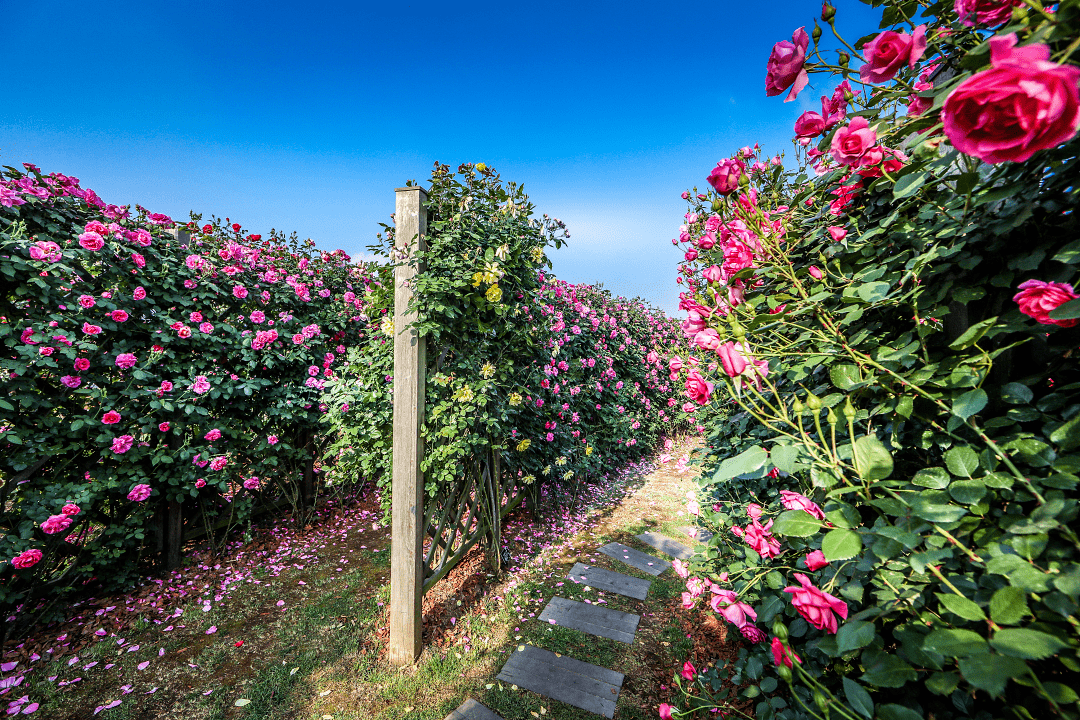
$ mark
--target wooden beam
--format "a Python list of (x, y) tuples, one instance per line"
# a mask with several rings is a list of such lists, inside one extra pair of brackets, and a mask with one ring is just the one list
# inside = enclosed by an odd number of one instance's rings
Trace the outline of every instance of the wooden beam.
[(423, 508), (424, 482), (420, 464), (423, 454), (420, 428), (424, 417), (426, 360), (425, 341), (412, 329), (406, 329), (416, 318), (416, 313), (405, 312), (413, 298), (412, 281), (419, 268), (407, 264), (418, 248), (423, 249), (427, 229), (426, 192), (417, 186), (396, 189), (395, 226), (395, 257), (400, 264), (395, 271), (394, 329), (392, 528), (389, 661), (396, 665), (413, 664), (422, 651), (423, 531), (425, 518)]

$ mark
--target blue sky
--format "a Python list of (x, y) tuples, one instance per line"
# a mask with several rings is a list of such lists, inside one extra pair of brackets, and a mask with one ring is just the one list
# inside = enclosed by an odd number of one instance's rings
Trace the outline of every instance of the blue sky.
[[(12, 53), (0, 111), (0, 164), (30, 163), (78, 177), (108, 202), (137, 204), (186, 220), (189, 210), (229, 217), (255, 232), (276, 228), (314, 239), (319, 247), (360, 255), (393, 210), (394, 190), (410, 178), (425, 182), (433, 163), (487, 162), (509, 179), (523, 183), (539, 210), (567, 222), (571, 244), (552, 255), (556, 275), (571, 282), (600, 282), (620, 295), (639, 296), (674, 314), (677, 253), (671, 244), (684, 211), (681, 191), (704, 182), (714, 164), (740, 146), (759, 142), (768, 153), (790, 150), (791, 127), (797, 115), (833, 88), (813, 85), (793, 104), (764, 96), (765, 64), (772, 46), (818, 15), (821, 3), (810, 1), (687, 4), (614, 2), (378, 2), (114, 2), (103, 4), (58, 0), (47, 3), (3, 3), (0, 44)], [(852, 0), (839, 0), (838, 24), (849, 41), (874, 29), (873, 11)]]

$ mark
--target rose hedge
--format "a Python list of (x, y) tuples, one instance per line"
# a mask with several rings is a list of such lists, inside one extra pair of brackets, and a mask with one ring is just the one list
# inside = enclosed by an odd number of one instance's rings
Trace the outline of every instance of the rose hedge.
[(0, 268), (4, 290), (0, 306), (0, 357), (5, 391), (0, 399), (0, 464), (3, 540), (0, 597), (2, 607), (42, 611), (38, 599), (56, 600), (75, 583), (94, 579), (109, 588), (131, 581), (141, 554), (155, 550), (152, 518), (165, 500), (182, 502), (189, 529), (224, 518), (245, 523), (257, 504), (285, 498), (299, 504), (301, 469), (313, 453), (306, 445), (319, 428), (321, 386), (333, 374), (336, 359), (364, 337), (363, 304), (350, 289), (363, 283), (368, 272), (339, 251), (331, 255), (275, 234), (264, 240), (228, 220), (184, 225), (178, 239), (166, 231), (175, 224), (164, 216), (106, 204), (72, 178), (28, 165), (25, 173), (9, 167), (0, 177)]
[[(751, 701), (757, 718), (903, 718), (1078, 717), (1080, 584), (1077, 485), (1080, 475), (1080, 377), (1074, 355), (1080, 343), (1080, 302), (1074, 289), (1080, 256), (1076, 217), (1078, 164), (1080, 5), (956, 0), (952, 3), (883, 2), (882, 32), (848, 44), (835, 30), (835, 10), (826, 4), (822, 14), (839, 43), (837, 61), (826, 60), (819, 27), (777, 44), (768, 63), (766, 93), (799, 95), (813, 74), (837, 76), (838, 86), (795, 123), (797, 170), (787, 171), (780, 157), (768, 162), (749, 146), (716, 166), (707, 192), (683, 195), (691, 203), (677, 243), (686, 247), (681, 304), (700, 368), (685, 375), (709, 438), (699, 498), (689, 506), (715, 534), (704, 551), (675, 569), (687, 579), (686, 607), (706, 602), (749, 641), (733, 662), (701, 672), (686, 668), (675, 680), (686, 693), (677, 706), (661, 706), (662, 718)], [(745, 688), (725, 691), (724, 677)]]
[[(427, 252), (403, 260), (393, 255), (393, 229), (388, 226), (373, 250), (399, 262), (423, 261), (427, 267), (416, 277), (418, 328), (427, 338), (428, 360), (424, 472), (429, 495), (459, 475), (461, 462), (496, 448), (503, 467), (531, 491), (534, 505), (542, 482), (564, 482), (605, 471), (620, 461), (651, 451), (658, 441), (687, 427), (674, 396), (680, 391), (660, 370), (659, 350), (687, 345), (676, 322), (638, 301), (616, 297), (599, 287), (567, 284), (548, 275), (547, 247), (560, 247), (567, 236), (561, 221), (533, 217), (533, 206), (519, 184), (503, 183), (497, 172), (481, 164), (464, 164), (453, 173), (447, 165), (435, 164), (429, 194)], [(328, 451), (336, 460), (329, 474), (343, 479), (360, 472), (379, 479), (389, 499), (392, 427), (392, 276), (388, 269), (365, 289), (370, 306), (368, 342), (350, 351), (347, 367), (328, 388), (326, 421), (334, 425), (337, 441)]]

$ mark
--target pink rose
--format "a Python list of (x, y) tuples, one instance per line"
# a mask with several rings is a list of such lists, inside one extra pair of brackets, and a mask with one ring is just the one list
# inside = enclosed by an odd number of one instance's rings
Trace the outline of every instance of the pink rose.
[(770, 532), (773, 523), (770, 519), (762, 526), (757, 519), (753, 519), (751, 524), (744, 529), (744, 541), (765, 560), (781, 555), (780, 543)]
[(123, 435), (113, 439), (111, 447), (112, 451), (116, 454), (123, 454), (130, 450), (134, 443), (134, 438), (130, 435)]
[(84, 371), (90, 367), (90, 362), (87, 358), (83, 358), (79, 357), (74, 362), (74, 367), (76, 371)]
[(201, 488), (205, 486), (206, 484), (205, 479), (201, 478), (200, 478), (196, 480), (195, 485), (196, 488)]
[(102, 424), (114, 424), (118, 423), (121, 419), (121, 415), (117, 412), (113, 410), (110, 410), (103, 415), (102, 420)]
[(718, 282), (722, 280), (723, 276), (721, 268), (716, 265), (711, 265), (711, 266), (702, 271), (702, 277), (709, 282)]
[(709, 351), (716, 350), (720, 343), (718, 332), (710, 327), (695, 334), (693, 342), (696, 346)]
[(707, 180), (717, 192), (727, 196), (739, 188), (739, 179), (745, 172), (745, 166), (741, 160), (729, 158), (719, 162), (715, 168), (708, 174)]
[(837, 130), (832, 140), (830, 150), (833, 157), (839, 164), (852, 166), (856, 165), (865, 152), (875, 145), (877, 141), (876, 133), (868, 127), (868, 123), (865, 117), (860, 116), (854, 118), (850, 124)]
[(713, 384), (705, 380), (696, 369), (691, 369), (685, 382), (685, 396), (700, 405), (704, 405), (709, 402), (713, 389)]
[(804, 28), (800, 27), (793, 33), (792, 41), (782, 41), (775, 44), (767, 64), (766, 96), (777, 96), (786, 89), (792, 88), (784, 102), (794, 100), (808, 82), (808, 76), (804, 66), (809, 37)]
[(742, 270), (749, 268), (754, 266), (754, 254), (750, 247), (738, 241), (732, 241), (725, 249), (724, 254), (724, 258), (721, 270), (724, 276), (728, 278), (732, 277)]
[(170, 423), (168, 422), (163, 422), (159, 424), (159, 431), (164, 432), (168, 432), (170, 429)]
[(795, 122), (794, 130), (796, 137), (808, 138), (812, 138), (822, 133), (826, 128), (826, 121), (819, 113), (812, 111), (806, 111)]
[(821, 550), (816, 550), (806, 555), (804, 559), (808, 570), (813, 571), (826, 567), (829, 563)]
[(64, 514), (60, 514), (51, 516), (41, 524), (42, 531), (47, 534), (54, 534), (65, 531), (73, 522), (72, 518)]
[(721, 615), (735, 626), (740, 628), (752, 621), (757, 619), (757, 614), (749, 604), (739, 601), (739, 596), (734, 591), (722, 589), (713, 584), (711, 591), (714, 595), (710, 602), (713, 611)]
[(247, 297), (248, 291), (245, 286), (241, 285), (237, 285), (232, 288), (232, 293), (235, 297), (239, 299), (243, 299)]
[(1058, 65), (1050, 60), (1050, 48), (1042, 43), (1016, 48), (1017, 36), (1012, 34), (990, 38), (991, 68), (978, 73), (961, 83), (947, 98), (941, 110), (945, 135), (958, 150), (991, 163), (1024, 161), (1040, 150), (1055, 147), (1075, 136), (1080, 122), (1080, 68), (1070, 65)]
[(64, 505), (61, 511), (63, 515), (73, 516), (78, 515), (81, 511), (81, 507), (71, 503), (69, 503)]
[(275, 435), (271, 435), (267, 437), (267, 443), (270, 445), (276, 445), (279, 441), (278, 437)]
[(751, 503), (746, 506), (746, 511), (748, 516), (752, 519), (758, 519), (761, 517), (763, 509), (759, 504), (755, 503)]
[(78, 388), (82, 382), (82, 377), (66, 375), (61, 377), (61, 383), (65, 386), (72, 389)]
[(863, 54), (867, 61), (860, 69), (860, 80), (865, 83), (880, 83), (892, 79), (903, 65), (913, 68), (925, 51), (927, 43), (926, 38), (926, 25), (919, 25), (914, 30), (913, 35), (891, 31), (882, 32), (863, 47)]
[(145, 267), (146, 262), (144, 256), (138, 253), (132, 253), (131, 258), (134, 264), (139, 268)]
[(86, 334), (91, 335), (96, 335), (102, 333), (102, 327), (94, 325), (84, 322), (82, 327), (82, 331)]
[(667, 703), (661, 703), (658, 709), (659, 716), (661, 720), (672, 720), (673, 717), (672, 712), (677, 708)]
[(255, 491), (260, 488), (260, 483), (259, 478), (254, 476), (244, 480), (243, 485), (247, 490)]
[(145, 288), (140, 286), (135, 288), (133, 292), (133, 300), (142, 300), (146, 298), (147, 294)]
[(136, 356), (131, 353), (120, 353), (117, 357), (115, 362), (116, 366), (122, 369), (130, 368), (136, 364), (137, 360)]
[(98, 251), (104, 246), (104, 242), (102, 236), (95, 232), (85, 232), (78, 237), (80, 246), (91, 251)]
[(786, 490), (781, 490), (782, 504), (786, 509), (793, 510), (804, 510), (816, 518), (823, 521), (825, 520), (825, 515), (819, 506), (811, 500), (802, 494)]
[(204, 394), (210, 390), (211, 386), (206, 377), (207, 376), (201, 375), (196, 377), (190, 387), (195, 392), (198, 394)]
[(111, 312), (110, 315), (111, 319), (117, 322), (125, 322), (129, 318), (129, 314), (125, 311), (117, 309)]
[(720, 357), (722, 366), (726, 374), (730, 377), (734, 378), (742, 375), (748, 364), (747, 360), (740, 351), (739, 346), (735, 343), (730, 341), (722, 344), (717, 348), (717, 353)]
[(823, 274), (821, 270), (816, 266), (811, 265), (808, 270), (809, 274), (815, 279), (820, 280), (823, 278)]
[(681, 323), (681, 328), (688, 338), (691, 338), (701, 331), (705, 329), (706, 321), (705, 316), (695, 310), (688, 311), (688, 318)]
[(693, 680), (697, 673), (696, 669), (690, 661), (685, 661), (682, 669), (680, 673), (683, 679), (689, 682)]
[(838, 626), (836, 615), (846, 620), (848, 614), (848, 608), (845, 602), (815, 587), (807, 576), (801, 573), (794, 573), (795, 578), (800, 582), (801, 587), (788, 586), (783, 591), (792, 594), (792, 604), (804, 619), (815, 627), (832, 634), (837, 632)]
[(78, 297), (78, 303), (82, 308), (87, 309), (94, 307), (96, 301), (94, 297), (89, 295), (84, 294)]
[(1012, 9), (1023, 5), (1022, 0), (954, 0), (954, 8), (961, 23), (969, 27), (996, 27), (1011, 19)]
[(225, 455), (214, 458), (210, 463), (210, 468), (215, 471), (219, 471), (225, 468), (229, 460)]
[(127, 500), (134, 502), (142, 502), (149, 498), (152, 492), (151, 487), (147, 484), (136, 484), (127, 495)]
[(161, 382), (160, 391), (163, 392), (170, 392), (174, 389), (174, 384), (170, 381), (165, 380)]
[(11, 560), (12, 565), (18, 569), (27, 569), (38, 563), (42, 557), (42, 552), (37, 548), (26, 550)]
[(199, 325), (199, 329), (201, 333), (208, 334), (213, 334), (214, 326), (208, 322), (204, 322)]
[(672, 566), (676, 574), (683, 579), (687, 579), (689, 570), (685, 562), (679, 559), (672, 560)]
[(751, 623), (747, 623), (739, 628), (742, 635), (751, 642), (756, 644), (764, 641), (766, 637), (765, 633), (755, 625)]
[(774, 637), (771, 642), (771, 648), (774, 660), (775, 666), (785, 665), (790, 668), (793, 667), (792, 658), (797, 662), (801, 663), (801, 658), (782, 643), (779, 638)]
[(1031, 317), (1041, 324), (1051, 324), (1063, 327), (1072, 327), (1080, 323), (1080, 319), (1055, 320), (1049, 317), (1049, 312), (1063, 304), (1079, 297), (1070, 285), (1064, 283), (1048, 282), (1037, 280), (1028, 280), (1018, 286), (1021, 291), (1012, 298), (1017, 302), (1022, 313)]
[(220, 430), (215, 428), (205, 434), (204, 438), (209, 441), (213, 442), (221, 438), (222, 434)]
[(840, 226), (829, 226), (827, 229), (829, 234), (833, 241), (839, 242), (845, 240), (847, 233), (846, 229)]

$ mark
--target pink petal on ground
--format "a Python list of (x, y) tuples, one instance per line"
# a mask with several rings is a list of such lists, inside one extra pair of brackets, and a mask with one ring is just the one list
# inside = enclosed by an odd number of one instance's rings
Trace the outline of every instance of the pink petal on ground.
[(207, 630), (206, 630), (205, 634), (209, 635), (217, 632), (217, 628), (216, 626), (212, 626)]

